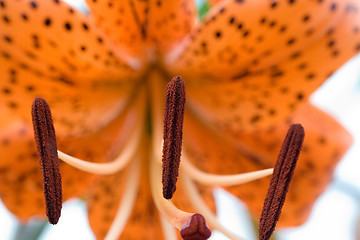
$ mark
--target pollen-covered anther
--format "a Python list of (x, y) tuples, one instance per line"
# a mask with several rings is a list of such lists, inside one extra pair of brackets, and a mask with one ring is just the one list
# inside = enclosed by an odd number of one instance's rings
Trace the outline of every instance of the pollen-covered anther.
[(51, 224), (56, 224), (60, 218), (62, 206), (62, 187), (58, 156), (57, 151), (56, 137), (51, 114), (50, 109), (46, 101), (41, 98), (35, 98), (35, 99), (32, 105), (32, 117), (35, 141), (36, 141), (37, 149), (39, 156), (39, 161), (42, 173), (46, 209), (46, 213)]
[(290, 127), (280, 150), (271, 180), (267, 195), (265, 199), (259, 223), (259, 240), (268, 240), (271, 236), (275, 228), (277, 222), (280, 216), (282, 207), (285, 201), (286, 196), (296, 165), (304, 139), (304, 128), (299, 124), (292, 124)]
[(171, 199), (176, 189), (176, 184), (178, 176), (181, 153), (182, 145), (182, 133), (184, 116), (185, 98), (185, 86), (184, 82), (180, 76), (176, 76), (167, 84), (166, 93), (164, 115), (164, 130), (163, 135), (164, 141), (163, 146), (162, 169), (163, 197), (167, 199)]
[(211, 232), (207, 225), (204, 217), (200, 214), (196, 213), (190, 217), (189, 222), (184, 225), (180, 232), (181, 237), (185, 240), (204, 240), (208, 239), (211, 235)]

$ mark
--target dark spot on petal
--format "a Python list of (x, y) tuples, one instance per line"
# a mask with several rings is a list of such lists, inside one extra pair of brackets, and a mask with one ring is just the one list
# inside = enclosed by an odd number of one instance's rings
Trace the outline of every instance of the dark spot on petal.
[(85, 23), (83, 23), (82, 26), (85, 31), (89, 30), (89, 28), (87, 24)]
[(22, 15), (21, 13), (21, 18), (25, 21), (29, 20), (28, 19), (28, 15), (24, 13)]
[(305, 17), (304, 15), (302, 19), (303, 21), (304, 22), (308, 22), (310, 20), (310, 16), (309, 15), (305, 15)]
[(38, 8), (37, 7), (37, 3), (35, 1), (31, 1), (30, 4), (30, 6), (34, 9)]
[(337, 9), (337, 4), (336, 3), (332, 3), (330, 7), (331, 10), (334, 11)]
[(299, 100), (303, 100), (304, 98), (304, 94), (300, 92), (296, 95), (296, 98)]
[(272, 8), (276, 8), (277, 6), (277, 2), (272, 2), (270, 6)]
[(229, 23), (232, 24), (234, 23), (235, 19), (236, 18), (232, 17), (229, 19)]
[(72, 25), (68, 22), (67, 21), (64, 25), (64, 26), (67, 31), (71, 31), (72, 27)]
[(50, 26), (51, 24), (52, 23), (50, 18), (46, 18), (44, 21), (44, 23), (46, 26)]
[(294, 38), (292, 38), (287, 41), (287, 45), (291, 45), (295, 43), (296, 39)]

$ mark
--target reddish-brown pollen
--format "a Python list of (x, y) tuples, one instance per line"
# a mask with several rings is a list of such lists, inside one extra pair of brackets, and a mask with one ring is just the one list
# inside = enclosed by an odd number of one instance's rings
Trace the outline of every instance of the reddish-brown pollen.
[(207, 225), (204, 217), (200, 214), (194, 214), (190, 219), (189, 223), (182, 228), (180, 232), (181, 237), (185, 240), (204, 240), (208, 239), (211, 235), (211, 232)]
[(50, 109), (46, 101), (41, 98), (35, 98), (32, 107), (32, 117), (35, 141), (36, 141), (37, 149), (39, 156), (39, 161), (43, 178), (44, 195), (45, 197), (46, 211), (50, 224), (56, 224), (60, 218), (62, 206), (62, 187), (58, 156), (57, 153), (57, 148), (56, 137), (51, 114)]
[(304, 139), (304, 128), (299, 124), (292, 124), (290, 127), (283, 143), (276, 162), (267, 195), (265, 199), (259, 223), (259, 240), (268, 240), (271, 236), (275, 228), (277, 222), (280, 216), (282, 207), (285, 201), (286, 195), (288, 191), (289, 185), (292, 178)]
[(184, 117), (185, 99), (185, 86), (184, 82), (180, 76), (176, 76), (168, 84), (166, 90), (166, 94), (164, 114), (164, 126), (163, 139), (164, 137), (162, 164), (163, 165), (162, 172), (163, 193), (163, 197), (167, 199), (171, 199), (176, 189), (176, 184), (178, 176), (182, 145), (182, 133)]

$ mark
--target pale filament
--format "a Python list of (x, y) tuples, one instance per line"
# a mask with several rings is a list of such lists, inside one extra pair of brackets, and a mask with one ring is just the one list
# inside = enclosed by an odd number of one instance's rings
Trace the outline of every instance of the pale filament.
[(135, 133), (131, 135), (131, 138), (123, 148), (123, 150), (113, 161), (105, 163), (94, 163), (79, 159), (66, 154), (58, 150), (58, 158), (70, 165), (82, 170), (86, 172), (104, 175), (108, 174), (112, 174), (122, 170), (131, 160), (135, 153), (138, 148), (139, 150), (138, 144), (140, 141), (142, 130), (141, 126), (140, 128), (136, 128)]
[(132, 162), (128, 173), (127, 174), (126, 182), (127, 182), (125, 190), (124, 190), (122, 199), (117, 211), (116, 215), (108, 232), (104, 240), (116, 240), (121, 234), (126, 225), (128, 220), (130, 216), (136, 200), (139, 185), (140, 165), (140, 160), (138, 156)]
[[(141, 136), (144, 130), (144, 125), (142, 121), (144, 119), (145, 107), (145, 101), (143, 98), (139, 97), (137, 104), (138, 109), (137, 123), (135, 123), (135, 127), (134, 132), (130, 134), (130, 138), (123, 147), (123, 149), (120, 153), (115, 159), (110, 162), (102, 163), (95, 163), (83, 160), (69, 155), (58, 150), (58, 156), (61, 160), (74, 167), (86, 172), (93, 173), (101, 175), (106, 175), (113, 174), (122, 170), (133, 158), (139, 148), (139, 144), (141, 141)], [(130, 116), (129, 121), (134, 121)]]
[(262, 178), (271, 175), (273, 172), (273, 168), (266, 169), (262, 170), (239, 174), (228, 175), (224, 175), (210, 174), (202, 171), (194, 166), (188, 159), (184, 150), (182, 153), (181, 165), (180, 165), (184, 172), (194, 180), (202, 184), (216, 186), (233, 186), (242, 184)]
[(162, 216), (160, 216), (160, 220), (164, 236), (166, 237), (166, 240), (178, 240), (177, 235), (173, 226)]
[(238, 236), (237, 236), (223, 227), (223, 225), (219, 223), (215, 214), (209, 209), (204, 201), (201, 196), (195, 185), (188, 175), (187, 177), (186, 174), (182, 174), (182, 178), (185, 190), (186, 190), (188, 198), (200, 214), (202, 214), (209, 224), (210, 225), (215, 229), (216, 229), (221, 232), (228, 237), (233, 240), (244, 240), (244, 239)]
[(151, 159), (150, 164), (150, 182), (151, 190), (154, 202), (157, 208), (161, 214), (165, 219), (167, 221), (173, 226), (180, 230), (181, 230), (182, 226), (188, 222), (188, 220), (194, 213), (185, 212), (177, 208), (170, 200), (166, 200), (162, 195), (161, 170), (161, 164), (157, 161), (155, 159)]

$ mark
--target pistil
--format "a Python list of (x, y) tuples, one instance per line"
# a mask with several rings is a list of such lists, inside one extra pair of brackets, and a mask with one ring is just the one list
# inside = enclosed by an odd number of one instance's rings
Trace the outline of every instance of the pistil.
[(58, 159), (56, 137), (51, 114), (50, 109), (46, 101), (41, 98), (35, 98), (35, 99), (32, 105), (32, 117), (35, 141), (36, 141), (37, 149), (39, 156), (39, 160), (43, 178), (43, 184), (46, 209), (46, 213), (51, 224), (56, 224), (60, 218), (62, 206), (62, 188), (61, 177)]

